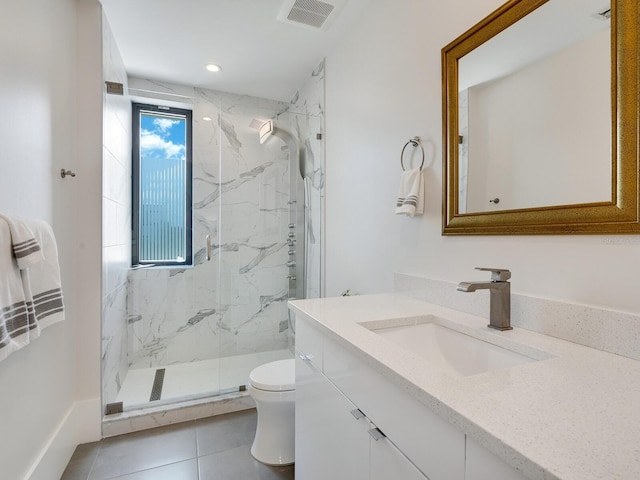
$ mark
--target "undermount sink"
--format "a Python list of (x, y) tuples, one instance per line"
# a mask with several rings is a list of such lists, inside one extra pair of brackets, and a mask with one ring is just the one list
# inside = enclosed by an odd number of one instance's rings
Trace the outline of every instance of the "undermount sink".
[(422, 316), (424, 317), (365, 322), (361, 322), (360, 325), (391, 342), (448, 371), (464, 376), (468, 376), (500, 369), (508, 368), (545, 359), (553, 356), (544, 352), (497, 337), (500, 334), (480, 332), (436, 316)]

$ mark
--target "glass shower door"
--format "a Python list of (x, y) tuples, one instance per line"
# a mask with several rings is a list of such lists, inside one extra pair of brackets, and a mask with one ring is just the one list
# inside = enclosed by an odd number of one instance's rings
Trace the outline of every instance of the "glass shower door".
[(217, 118), (220, 110), (219, 103), (214, 99), (199, 97), (193, 99), (192, 144), (192, 222), (190, 235), (192, 243), (193, 261), (191, 266), (148, 266), (131, 270), (129, 274), (128, 291), (127, 353), (129, 368), (120, 396), (125, 410), (163, 405), (217, 395), (220, 390), (219, 360), (220, 338), (217, 325), (221, 318), (216, 287), (219, 280), (219, 259), (215, 248), (218, 231), (219, 210), (212, 198), (219, 187), (218, 177), (220, 128), (216, 122), (204, 119)]
[(223, 132), (221, 160), (220, 229), (220, 257), (219, 304), (224, 313), (220, 324), (221, 340), (221, 391), (247, 386), (250, 370), (267, 362), (293, 356), (288, 349), (288, 326), (287, 301), (289, 294), (288, 240), (289, 210), (289, 153), (284, 143), (275, 137), (260, 145), (257, 126), (274, 117), (287, 106), (281, 102), (245, 97), (234, 99), (236, 104), (223, 106), (221, 121)]

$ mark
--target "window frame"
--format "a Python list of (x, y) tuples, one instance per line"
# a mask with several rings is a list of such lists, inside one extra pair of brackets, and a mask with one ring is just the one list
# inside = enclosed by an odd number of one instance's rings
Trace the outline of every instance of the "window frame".
[[(132, 102), (132, 215), (131, 260), (132, 266), (146, 265), (151, 266), (193, 266), (193, 228), (192, 195), (193, 183), (192, 140), (193, 125), (192, 121), (193, 115), (192, 110), (161, 105)], [(185, 190), (185, 258), (184, 262), (172, 261), (140, 261), (140, 190), (140, 116), (145, 112), (183, 116), (186, 122), (185, 135), (185, 177), (186, 181)]]

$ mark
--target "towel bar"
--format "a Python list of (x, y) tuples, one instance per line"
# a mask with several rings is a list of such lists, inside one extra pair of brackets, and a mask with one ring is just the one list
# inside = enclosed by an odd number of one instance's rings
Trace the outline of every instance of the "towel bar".
[(415, 136), (406, 143), (402, 149), (400, 159), (401, 167), (404, 172), (405, 170), (403, 163), (403, 158), (404, 152), (407, 146), (410, 144), (414, 147), (416, 147), (420, 146), (422, 154), (422, 161), (420, 167), (421, 171), (423, 167), (425, 159), (425, 154), (424, 149), (420, 141), (420, 137), (416, 136)]

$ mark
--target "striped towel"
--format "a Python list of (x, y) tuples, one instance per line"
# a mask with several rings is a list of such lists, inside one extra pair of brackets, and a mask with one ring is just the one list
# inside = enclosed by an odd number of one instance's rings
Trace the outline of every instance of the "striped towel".
[[(18, 261), (13, 244), (12, 229), (2, 217), (0, 221), (0, 288), (0, 361), (13, 352), (25, 346), (40, 335), (42, 329), (64, 319), (64, 311), (56, 244), (51, 227), (44, 222), (34, 220), (24, 221), (27, 229), (34, 233), (32, 237), (41, 248), (42, 260), (22, 269), (18, 265)], [(28, 257), (29, 253), (21, 258)]]
[(14, 216), (8, 216), (0, 214), (0, 219), (3, 219), (8, 225), (10, 230), (12, 250), (18, 265), (18, 268), (22, 270), (31, 266), (43, 260), (44, 256), (40, 245), (34, 237), (33, 233), (30, 229), (25, 220)]
[(415, 215), (419, 215), (423, 214), (424, 206), (424, 181), (421, 168), (404, 171), (402, 176), (397, 200), (395, 213), (412, 217)]

